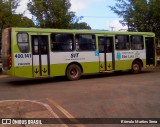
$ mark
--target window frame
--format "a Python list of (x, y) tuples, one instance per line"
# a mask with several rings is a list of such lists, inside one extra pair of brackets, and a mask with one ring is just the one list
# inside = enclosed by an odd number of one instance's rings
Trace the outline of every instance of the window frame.
[[(126, 51), (131, 49), (130, 36), (129, 34), (119, 34), (115, 35), (115, 50), (120, 51)], [(129, 42), (128, 48), (124, 49), (120, 49), (118, 48), (117, 50), (117, 46), (118, 42), (117, 43), (118, 36), (127, 36), (127, 38), (128, 44)], [(127, 44), (127, 42), (125, 43), (123, 44)], [(119, 45), (118, 44), (118, 46), (119, 46)]]
[[(91, 33), (76, 33), (75, 36), (75, 43), (76, 47), (75, 45), (76, 51), (81, 52), (90, 52), (98, 50), (97, 49), (96, 35)], [(95, 49), (93, 50), (79, 50), (79, 42), (76, 42), (77, 38), (77, 35), (89, 35), (94, 36), (94, 43)], [(92, 40), (93, 40), (93, 39), (92, 38)], [(93, 44), (92, 45), (93, 47)], [(77, 49), (77, 47), (78, 47), (78, 48)]]
[[(54, 32), (56, 33), (52, 32), (50, 35), (50, 43), (51, 47), (50, 45), (51, 52), (72, 52), (75, 50), (75, 42), (74, 39), (75, 41), (74, 37), (75, 38), (73, 33), (62, 33)], [(55, 49), (54, 51), (52, 46), (55, 42), (56, 45), (56, 42), (52, 41), (53, 39), (52, 38), (53, 34), (54, 36), (58, 34), (62, 34), (63, 36), (63, 34), (72, 35), (72, 40), (73, 38), (72, 42), (69, 42), (73, 44), (72, 45), (72, 50), (63, 50), (65, 51), (61, 50), (57, 50), (57, 51)], [(68, 43), (68, 42), (60, 42), (58, 43), (65, 44), (63, 43)]]
[[(114, 42), (113, 37), (109, 36), (98, 36), (98, 49), (100, 53), (113, 53), (114, 47), (114, 43), (113, 45)], [(99, 50), (102, 49), (101, 46), (102, 47), (103, 45), (103, 50)], [(108, 43), (107, 41), (107, 37), (109, 41)], [(101, 40), (99, 39), (103, 39), (103, 43)], [(110, 40), (111, 38), (112, 40), (113, 41)], [(110, 44), (109, 46), (107, 45)]]
[[(144, 36), (142, 35), (131, 35), (130, 38), (131, 50), (144, 50), (144, 44), (145, 46), (144, 41)], [(132, 37), (134, 36), (141, 36), (142, 40), (140, 41), (143, 43), (141, 43), (143, 47), (141, 48), (143, 49), (135, 49), (137, 48), (133, 49), (132, 46)], [(135, 46), (135, 43), (134, 44)], [(138, 42), (138, 44), (139, 44), (139, 43)]]
[[(26, 32), (19, 32), (18, 31), (17, 36), (16, 40), (17, 38), (17, 43), (19, 50), (21, 53), (29, 53), (30, 51), (30, 45), (29, 41), (30, 43), (29, 38), (29, 34)], [(26, 34), (27, 36), (27, 42), (19, 42), (18, 39), (18, 35), (21, 34)], [(28, 43), (28, 48), (27, 52), (26, 51), (22, 51), (20, 47), (19, 43), (24, 44), (24, 43)]]

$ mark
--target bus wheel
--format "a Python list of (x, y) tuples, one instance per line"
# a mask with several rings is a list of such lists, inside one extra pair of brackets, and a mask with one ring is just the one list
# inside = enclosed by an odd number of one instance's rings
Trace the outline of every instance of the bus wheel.
[(132, 70), (130, 71), (134, 74), (137, 74), (141, 72), (141, 70), (142, 66), (140, 62), (136, 61), (134, 62), (133, 62), (132, 66)]
[(68, 79), (72, 81), (77, 80), (80, 78), (81, 74), (81, 69), (78, 65), (74, 64), (72, 64), (67, 68), (66, 73), (66, 75)]

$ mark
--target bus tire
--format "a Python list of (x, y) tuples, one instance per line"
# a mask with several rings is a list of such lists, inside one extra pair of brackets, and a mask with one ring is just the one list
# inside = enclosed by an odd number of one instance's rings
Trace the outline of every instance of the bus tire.
[(136, 62), (133, 62), (131, 71), (133, 74), (137, 74), (141, 72), (142, 66), (140, 62), (138, 61), (134, 61)]
[(69, 80), (74, 81), (79, 79), (81, 75), (81, 69), (78, 65), (74, 64), (73, 64), (69, 65), (69, 66), (66, 71), (66, 76)]

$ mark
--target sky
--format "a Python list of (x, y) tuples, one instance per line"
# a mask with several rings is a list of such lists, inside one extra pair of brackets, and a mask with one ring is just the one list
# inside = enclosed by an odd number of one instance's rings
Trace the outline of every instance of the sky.
[[(82, 16), (84, 17), (79, 21), (81, 22), (85, 22), (89, 25), (90, 25), (92, 29), (105, 30), (111, 30), (118, 31), (124, 29), (126, 29), (126, 27), (123, 27), (119, 22), (119, 20), (122, 20), (119, 16), (114, 13), (110, 9), (108, 6), (114, 6), (116, 2), (116, 0), (70, 0), (71, 4), (72, 5), (70, 10), (76, 13), (74, 14), (79, 17)], [(22, 0), (18, 9), (17, 8), (17, 13), (23, 13), (25, 10), (25, 15), (26, 16), (30, 18), (32, 17), (28, 11), (26, 11), (26, 5), (28, 1), (29, 0)]]

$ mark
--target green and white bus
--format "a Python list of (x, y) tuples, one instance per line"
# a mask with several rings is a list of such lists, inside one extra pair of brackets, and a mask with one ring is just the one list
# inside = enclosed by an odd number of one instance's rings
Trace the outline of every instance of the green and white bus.
[(104, 73), (123, 70), (131, 70), (132, 73), (140, 73), (141, 69), (150, 66), (156, 66), (155, 34), (148, 32), (115, 32), (92, 30), (76, 30), (54, 29), (28, 28), (13, 28), (4, 28), (2, 35), (2, 55), (3, 71), (10, 75), (19, 77), (34, 78), (43, 77), (66, 76), (70, 80), (78, 80), (82, 74)]

